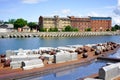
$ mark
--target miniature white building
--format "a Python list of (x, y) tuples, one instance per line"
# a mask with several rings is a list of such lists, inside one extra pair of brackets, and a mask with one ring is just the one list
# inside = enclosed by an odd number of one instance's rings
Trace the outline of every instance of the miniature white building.
[(99, 73), (99, 78), (105, 80), (113, 80), (113, 78), (115, 78), (119, 76), (120, 76), (120, 63), (117, 63), (113, 64), (100, 68)]
[(1, 24), (0, 27), (0, 32), (11, 32), (15, 30), (12, 28), (14, 28), (13, 24)]

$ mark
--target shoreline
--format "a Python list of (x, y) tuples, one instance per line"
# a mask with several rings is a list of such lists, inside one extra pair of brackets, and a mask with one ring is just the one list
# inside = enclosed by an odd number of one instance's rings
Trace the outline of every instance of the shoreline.
[(73, 68), (85, 65), (90, 63), (96, 59), (97, 59), (97, 57), (103, 56), (107, 56), (116, 52), (120, 47), (120, 45), (118, 46), (116, 46), (118, 47), (113, 50), (110, 50), (106, 52), (102, 52), (104, 53), (98, 55), (94, 55), (93, 52), (89, 52), (88, 54), (89, 56), (90, 57), (86, 58), (79, 57), (78, 60), (61, 63), (55, 64), (48, 64), (43, 67), (39, 68), (37, 68), (29, 70), (15, 69), (5, 68), (1, 69), (0, 67), (0, 79), (7, 80), (19, 79), (31, 76), (36, 76), (34, 75), (38, 76), (36, 75), (42, 76), (47, 74), (54, 73), (59, 71)]
[(35, 32), (37, 33), (33, 32), (35, 33), (29, 32), (12, 32), (8, 33), (10, 32), (6, 33), (0, 33), (0, 38), (24, 38), (37, 37), (74, 37), (87, 36), (105, 36), (110, 35), (108, 36), (115, 35), (120, 35), (120, 32), (115, 32), (109, 31), (111, 32)]

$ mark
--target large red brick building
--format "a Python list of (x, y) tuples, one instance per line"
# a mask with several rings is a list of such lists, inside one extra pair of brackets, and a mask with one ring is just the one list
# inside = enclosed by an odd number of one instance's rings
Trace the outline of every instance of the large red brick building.
[(90, 17), (91, 21), (90, 20), (91, 24), (91, 27), (92, 31), (105, 31), (109, 29), (110, 31), (111, 29), (111, 24), (112, 20), (111, 22), (111, 17)]
[(89, 17), (84, 18), (80, 18), (72, 16), (70, 17), (69, 17), (71, 22), (71, 26), (75, 27), (79, 29), (79, 31), (85, 31), (85, 29), (90, 28), (91, 28), (91, 21)]
[(91, 28), (92, 31), (105, 31), (109, 29), (110, 31), (111, 27), (111, 19), (112, 21), (111, 17), (92, 17), (80, 18), (72, 16), (69, 17), (71, 22), (71, 26), (75, 27), (79, 29), (79, 31), (85, 31), (85, 29), (90, 28)]
[(59, 17), (58, 15), (56, 19), (56, 16), (52, 17), (41, 17), (40, 15), (39, 20), (39, 26), (44, 28), (48, 28), (49, 29), (51, 27), (57, 27), (59, 29), (64, 29), (66, 25), (67, 27), (68, 25), (73, 27), (78, 28), (79, 31), (84, 31), (89, 28), (91, 28), (92, 31), (104, 31), (112, 29), (111, 28), (111, 24), (112, 20), (111, 17), (89, 17), (91, 16), (87, 17), (79, 17), (69, 16), (66, 18), (59, 18)]

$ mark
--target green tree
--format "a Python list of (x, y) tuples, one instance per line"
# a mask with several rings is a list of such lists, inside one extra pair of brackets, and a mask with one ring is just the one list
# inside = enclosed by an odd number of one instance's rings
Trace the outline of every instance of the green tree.
[(120, 26), (116, 24), (115, 26), (114, 26), (116, 30), (120, 30)]
[(113, 27), (112, 26), (111, 31), (116, 31), (115, 27)]
[(13, 19), (9, 19), (9, 20), (4, 22), (4, 24), (15, 24), (13, 23), (17, 20)]
[(112, 31), (120, 30), (120, 25), (117, 25), (117, 24), (111, 28), (111, 32)]
[(31, 31), (34, 27), (35, 29), (37, 25), (35, 22), (30, 22), (27, 24), (31, 29)]
[(27, 26), (27, 21), (21, 18), (19, 19), (17, 19), (14, 23), (14, 28), (16, 29), (24, 27), (26, 24)]
[(9, 24), (9, 22), (5, 21), (4, 24)]
[(2, 20), (0, 20), (0, 24), (3, 24), (5, 22)]
[(54, 29), (54, 32), (58, 32), (58, 28), (56, 26)]
[(91, 28), (86, 28), (85, 31), (91, 31)]
[(73, 28), (73, 31), (78, 32), (79, 31), (78, 28)]
[(56, 26), (55, 28), (51, 28), (47, 31), (52, 32), (58, 32), (58, 28)]
[(48, 30), (45, 28), (40, 28), (40, 30), (38, 31), (42, 32), (46, 32)]
[(52, 32), (54, 30), (51, 28), (49, 28), (48, 32)]
[(65, 31), (69, 31), (67, 32), (72, 31), (73, 31), (73, 28), (70, 26), (66, 26), (65, 29)]
[(108, 28), (106, 31), (110, 31)]
[(17, 19), (9, 19), (8, 22), (10, 24), (14, 24), (16, 20)]

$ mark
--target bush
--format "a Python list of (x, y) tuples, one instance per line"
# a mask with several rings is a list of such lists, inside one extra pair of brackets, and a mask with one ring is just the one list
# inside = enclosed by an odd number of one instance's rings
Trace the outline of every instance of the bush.
[(117, 24), (111, 28), (111, 32), (112, 31), (120, 30), (120, 25), (117, 25)]
[(77, 28), (73, 28), (73, 31), (78, 32), (79, 30)]
[(114, 27), (116, 30), (120, 30), (120, 26), (119, 25), (115, 25)]
[(58, 32), (58, 28), (56, 26), (55, 28), (51, 28), (47, 31), (52, 32)]
[(48, 30), (45, 28), (40, 28), (40, 32), (46, 32)]
[(58, 32), (58, 28), (56, 26), (54, 29), (54, 32)]
[(108, 28), (106, 31), (110, 31)]
[(84, 30), (86, 31), (91, 31), (91, 28), (87, 28), (87, 29)]
[(74, 28), (70, 26), (66, 26), (64, 30), (62, 31), (66, 32), (70, 32), (73, 31), (77, 32), (79, 30), (76, 28)]
[(112, 26), (111, 31), (116, 31), (115, 27), (113, 27)]
[(35, 30), (37, 25), (35, 22), (29, 22), (27, 25), (29, 26), (32, 31), (33, 27)]
[(69, 31), (67, 32), (72, 31), (73, 31), (73, 28), (70, 26), (66, 26), (65, 29), (65, 31)]

